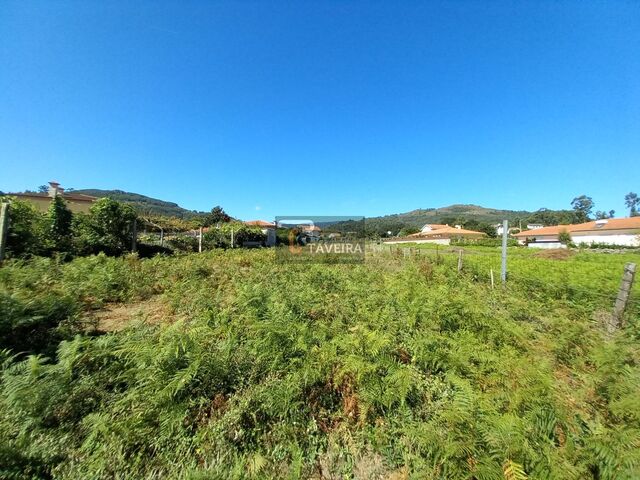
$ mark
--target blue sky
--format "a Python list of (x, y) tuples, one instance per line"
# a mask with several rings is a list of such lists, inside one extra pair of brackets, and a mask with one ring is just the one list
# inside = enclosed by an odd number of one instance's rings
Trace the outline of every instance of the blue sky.
[(209, 2), (76, 2), (2, 1), (0, 12), (0, 191), (31, 189), (54, 178), (67, 187), (121, 189), (176, 202), (187, 208), (205, 210), (220, 204), (232, 215), (245, 219), (304, 214), (369, 216), (461, 203), (513, 209), (568, 208), (572, 197), (585, 193), (593, 197), (597, 208), (624, 213), (623, 196), (640, 188), (640, 2), (503, 2), (499, 1), (395, 2)]

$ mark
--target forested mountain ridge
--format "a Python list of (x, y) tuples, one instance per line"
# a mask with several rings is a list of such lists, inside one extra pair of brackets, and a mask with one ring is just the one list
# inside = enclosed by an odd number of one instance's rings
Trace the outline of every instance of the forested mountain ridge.
[(208, 212), (203, 212), (185, 209), (176, 203), (162, 200), (146, 196), (141, 194), (119, 190), (85, 189), (79, 189), (72, 192), (103, 198), (101, 197), (107, 197), (133, 205), (139, 212), (144, 214), (159, 215), (187, 219), (204, 215)]

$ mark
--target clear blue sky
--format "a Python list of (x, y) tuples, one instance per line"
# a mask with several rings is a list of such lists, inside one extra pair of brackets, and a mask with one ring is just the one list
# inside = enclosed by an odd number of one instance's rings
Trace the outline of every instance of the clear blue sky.
[(582, 2), (529, 1), (364, 2), (212, 2), (79, 2), (19, 0), (0, 3), (0, 191), (31, 189), (54, 178), (67, 187), (121, 189), (177, 202), (185, 208), (207, 210), (218, 203), (234, 216), (246, 219), (295, 214), (378, 215), (463, 202), (510, 209), (567, 208), (573, 197), (584, 193), (593, 197), (597, 208), (624, 213), (623, 196), (631, 190), (640, 193), (640, 3), (636, 1)]

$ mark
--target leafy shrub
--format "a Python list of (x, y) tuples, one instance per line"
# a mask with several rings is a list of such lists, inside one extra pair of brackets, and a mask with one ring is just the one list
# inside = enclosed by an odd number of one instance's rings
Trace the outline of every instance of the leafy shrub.
[(9, 211), (10, 219), (8, 231), (6, 253), (8, 257), (18, 258), (44, 254), (46, 250), (45, 240), (46, 236), (46, 220), (44, 215), (38, 211), (32, 204), (14, 199), (10, 198), (10, 207)]
[(184, 235), (175, 235), (168, 239), (168, 244), (172, 249), (183, 252), (198, 252), (198, 238), (190, 236)]
[(558, 236), (558, 240), (563, 244), (568, 245), (572, 242), (572, 238), (570, 234), (567, 230), (561, 230)]
[(78, 214), (74, 216), (74, 231), (76, 239), (77, 250), (83, 254), (104, 252), (109, 255), (119, 255), (131, 249), (132, 231), (133, 222), (136, 218), (135, 209), (130, 205), (124, 204), (108, 198), (101, 198), (93, 204), (88, 215)]

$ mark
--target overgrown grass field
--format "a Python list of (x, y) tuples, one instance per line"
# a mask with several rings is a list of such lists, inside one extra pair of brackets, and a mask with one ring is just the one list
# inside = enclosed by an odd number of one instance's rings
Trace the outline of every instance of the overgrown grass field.
[[(637, 255), (579, 254), (565, 259), (543, 258), (526, 253), (511, 256), (512, 278), (505, 288), (491, 288), (485, 262), (465, 254), (463, 271), (458, 274), (455, 255), (403, 255), (396, 253), (370, 255), (364, 265), (287, 265), (275, 263), (273, 250), (227, 251), (148, 259), (93, 256), (62, 263), (47, 259), (7, 262), (0, 269), (0, 346), (3, 350), (0, 390), (0, 478), (135, 479), (141, 478), (486, 479), (640, 479), (640, 299), (635, 289), (624, 329), (609, 337), (598, 319), (610, 309), (619, 282), (625, 260), (638, 260)], [(94, 313), (112, 302), (134, 305), (151, 297), (163, 305), (164, 321), (152, 325), (136, 314), (117, 331), (102, 333), (95, 330)]]

